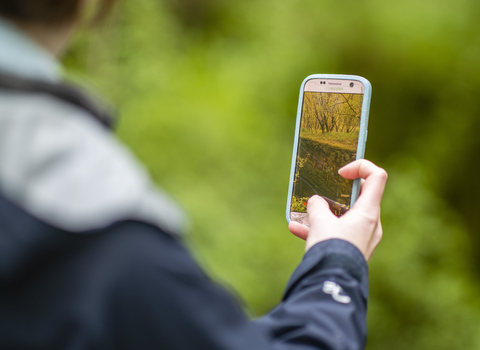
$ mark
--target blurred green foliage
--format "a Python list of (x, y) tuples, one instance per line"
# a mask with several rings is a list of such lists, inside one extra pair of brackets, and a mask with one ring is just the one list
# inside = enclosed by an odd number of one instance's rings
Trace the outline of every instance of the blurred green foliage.
[(363, 75), (373, 86), (368, 142), (366, 156), (389, 171), (390, 176), (382, 208), (385, 237), (370, 264), (371, 292), (368, 349), (437, 349), (480, 348), (480, 305), (478, 301), (480, 268), (480, 215), (478, 178), (480, 141), (480, 104), (477, 92), (480, 86), (480, 3), (474, 0), (336, 1), (314, 0), (201, 0), (124, 0), (102, 27), (82, 29), (64, 60), (70, 75), (90, 82), (117, 105), (122, 116), (118, 134), (144, 162), (157, 183), (175, 196), (190, 212), (194, 225), (190, 243), (204, 267), (238, 292), (254, 316), (266, 312), (278, 302), (287, 279), (303, 255), (303, 243), (289, 234), (284, 218), (299, 85), (305, 76), (314, 73), (339, 73)]

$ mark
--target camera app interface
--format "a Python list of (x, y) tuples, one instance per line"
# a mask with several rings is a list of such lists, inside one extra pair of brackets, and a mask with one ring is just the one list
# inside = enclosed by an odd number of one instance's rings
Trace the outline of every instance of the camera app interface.
[[(350, 204), (353, 181), (345, 179), (338, 174), (339, 169), (356, 158), (357, 145), (358, 141), (363, 95), (362, 93), (349, 93), (349, 87), (353, 87), (353, 82), (343, 88), (331, 86), (320, 87), (316, 90), (329, 90), (333, 92), (304, 91), (300, 131), (290, 212), (290, 220), (309, 225), (306, 209), (308, 199), (314, 195), (321, 195), (329, 204), (330, 208), (335, 215), (342, 216), (349, 208)], [(305, 91), (310, 84), (307, 83)]]

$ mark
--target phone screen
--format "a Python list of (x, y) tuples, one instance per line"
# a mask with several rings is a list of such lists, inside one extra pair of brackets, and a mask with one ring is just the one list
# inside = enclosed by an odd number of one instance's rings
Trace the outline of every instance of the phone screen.
[(337, 173), (340, 168), (356, 159), (360, 125), (364, 87), (361, 82), (353, 80), (325, 79), (311, 79), (306, 82), (304, 89), (295, 171), (290, 211), (290, 220), (309, 225), (306, 209), (308, 199), (314, 195), (321, 195), (329, 204), (330, 208), (335, 215), (341, 216), (350, 208), (353, 180), (346, 180)]

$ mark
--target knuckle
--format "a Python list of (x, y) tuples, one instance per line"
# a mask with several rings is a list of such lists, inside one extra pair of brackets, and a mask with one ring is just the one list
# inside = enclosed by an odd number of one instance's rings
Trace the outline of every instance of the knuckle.
[(382, 168), (379, 168), (377, 172), (379, 177), (383, 180), (385, 180), (385, 182), (388, 178), (388, 174), (386, 170)]
[(379, 219), (379, 215), (378, 214), (371, 211), (362, 211), (360, 214), (363, 220), (368, 224), (374, 227), (378, 224)]

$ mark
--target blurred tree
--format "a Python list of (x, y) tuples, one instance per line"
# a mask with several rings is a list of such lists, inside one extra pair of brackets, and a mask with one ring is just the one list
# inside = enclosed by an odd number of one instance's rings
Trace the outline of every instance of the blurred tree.
[(193, 0), (167, 0), (166, 2), (169, 8), (176, 17), (180, 20), (182, 24), (189, 29), (209, 31), (207, 30), (214, 30), (222, 23), (224, 8), (224, 2), (217, 0), (205, 0), (200, 2)]

